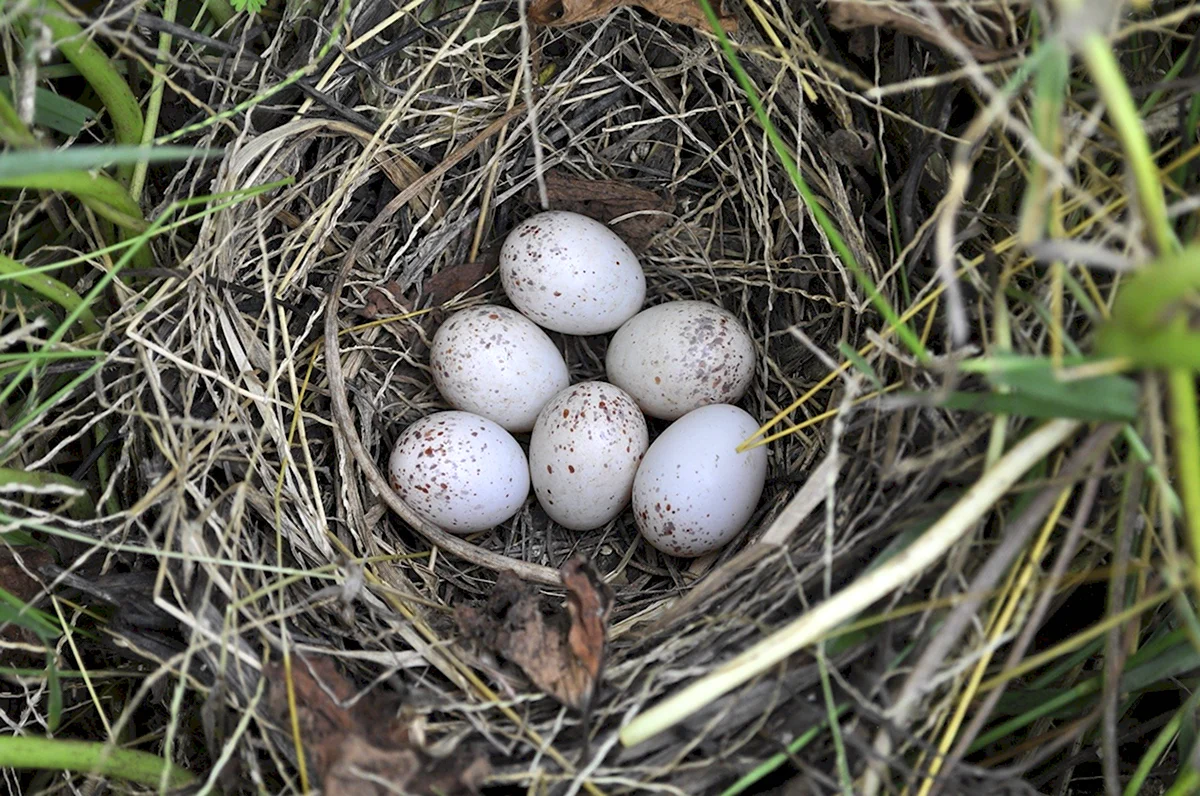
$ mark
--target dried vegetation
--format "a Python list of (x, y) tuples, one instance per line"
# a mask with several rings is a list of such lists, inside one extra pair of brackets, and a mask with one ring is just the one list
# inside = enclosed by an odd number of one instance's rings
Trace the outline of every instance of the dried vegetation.
[[(532, 793), (717, 793), (837, 712), (837, 733), (822, 731), (787, 760), (795, 793), (837, 793), (840, 766), (857, 778), (873, 765), (884, 793), (921, 773), (988, 642), (993, 596), (1023, 599), (1001, 640), (1041, 627), (1038, 649), (1060, 638), (1049, 620), (1114, 554), (1109, 539), (1120, 509), (1116, 472), (1096, 470), (1116, 429), (1102, 426), (1001, 502), (935, 565), (865, 613), (883, 621), (799, 654), (641, 745), (622, 749), (616, 734), (635, 715), (827, 598), (937, 518), (984, 469), (998, 421), (1013, 440), (1036, 422), (941, 405), (949, 390), (980, 391), (982, 382), (953, 363), (998, 345), (1040, 356), (1084, 340), (1113, 273), (1070, 268), (1071, 291), (1017, 239), (1036, 141), (1032, 89), (995, 97), (1033, 47), (1039, 3), (814, 2), (729, 4), (739, 56), (809, 186), (863, 269), (934, 354), (942, 354), (956, 322), (967, 334), (951, 354), (921, 364), (897, 342), (798, 195), (712, 37), (624, 6), (584, 23), (522, 28), (518, 3), (290, 2), (258, 23), (240, 16), (212, 37), (180, 34), (170, 56), (160, 130), (182, 143), (223, 148), (223, 157), (152, 169), (147, 218), (176, 201), (286, 181), (158, 236), (155, 271), (123, 271), (104, 310), (104, 367), (33, 425), (0, 438), (25, 469), (70, 462), (99, 495), (97, 519), (73, 518), (36, 490), (0, 495), (5, 513), (53, 542), (63, 567), (35, 571), (69, 614), (77, 603), (100, 607), (73, 638), (69, 665), (114, 673), (67, 694), (72, 734), (152, 738), (146, 745), (232, 791), (291, 793), (324, 781), (330, 793), (377, 793), (374, 775), (425, 793), (510, 786)], [(746, 538), (710, 560), (668, 559), (641, 542), (630, 517), (579, 535), (553, 526), (532, 502), (506, 526), (463, 543), (395, 514), (379, 490), (378, 468), (402, 427), (442, 405), (427, 373), (428, 340), (447, 311), (503, 297), (492, 269), (504, 232), (545, 203), (610, 220), (640, 252), (654, 299), (710, 299), (739, 314), (759, 344), (760, 368), (744, 406), (765, 421), (790, 408), (771, 444), (768, 488)], [(603, 679), (593, 699), (553, 700), (509, 660), (494, 628), (464, 635), (461, 608), (495, 600), (499, 570), (549, 584), (575, 555), (588, 556), (613, 593)], [(1064, 183), (1035, 197), (1094, 245), (1141, 258), (1139, 216), (1113, 206), (1127, 196), (1112, 135), (1086, 86), (1074, 93), (1044, 173)], [(1114, 41), (1141, 52), (1134, 90), (1159, 91), (1164, 115), (1147, 120), (1154, 146), (1183, 153), (1176, 110), (1195, 89), (1194, 6), (1177, 1), (1116, 23)], [(1073, 754), (1101, 742), (1066, 723), (1031, 725), (940, 772), (941, 793), (1016, 792), (1070, 780)], [(96, 7), (94, 32), (130, 63), (150, 64), (159, 23), (148, 5)], [(1004, 544), (1021, 520), (1033, 537), (1067, 484), (1092, 472), (1099, 481), (1055, 508), (1033, 586), (1001, 578), (1023, 545)], [(602, 376), (604, 339), (559, 337), (575, 380)], [(954, 239), (955, 290), (938, 278), (938, 224)], [(1036, 604), (1057, 552), (1073, 576), (1049, 603)], [(9, 678), (6, 703), (45, 704), (40, 683)], [(996, 559), (1003, 564), (970, 610), (950, 611)], [(74, 251), (88, 251), (93, 229), (85, 215), (69, 215)], [(560, 612), (564, 592), (551, 586), (521, 612)], [(37, 254), (42, 263), (74, 253), (56, 245)], [(106, 450), (112, 468), (100, 474), (90, 450)], [(1194, 189), (1193, 152), (1177, 163)], [(1190, 52), (1188, 72), (1161, 77)], [(22, 783), (59, 791), (63, 779)]]

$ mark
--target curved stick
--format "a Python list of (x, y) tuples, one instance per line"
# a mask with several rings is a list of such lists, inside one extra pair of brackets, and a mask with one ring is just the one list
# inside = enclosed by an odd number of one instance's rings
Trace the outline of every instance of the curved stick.
[(347, 397), (345, 378), (338, 343), (338, 308), (341, 294), (351, 269), (365, 244), (374, 238), (378, 230), (399, 208), (523, 111), (523, 106), (517, 106), (494, 122), (432, 170), (415, 181), (397, 196), (364, 228), (342, 260), (327, 300), (324, 335), (327, 374), (329, 379), (336, 439), (347, 447), (371, 486), (375, 488), (386, 505), (432, 544), (471, 563), (496, 571), (510, 571), (523, 579), (549, 585), (562, 586), (561, 576), (554, 569), (521, 561), (483, 549), (443, 530), (420, 517), (395, 493), (366, 450), (356, 429)]

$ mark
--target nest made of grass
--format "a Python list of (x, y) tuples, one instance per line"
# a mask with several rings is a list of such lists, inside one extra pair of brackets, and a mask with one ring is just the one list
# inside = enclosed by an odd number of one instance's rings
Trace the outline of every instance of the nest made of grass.
[[(286, 181), (156, 240), (157, 259), (175, 266), (149, 283), (127, 278), (107, 329), (116, 351), (78, 412), (94, 412), (126, 440), (106, 487), (129, 509), (83, 529), (101, 544), (81, 547), (80, 567), (154, 569), (138, 551), (162, 550), (156, 591), (184, 632), (169, 642), (136, 625), (123, 630), (125, 642), (175, 678), (183, 667), (197, 692), (166, 711), (173, 726), (195, 717), (190, 757), (201, 766), (227, 751), (245, 776), (275, 792), (297, 792), (295, 750), (286, 728), (231, 719), (257, 707), (261, 660), (289, 651), (334, 658), (369, 700), (392, 693), (423, 718), (433, 750), (484, 749), (493, 760), (492, 784), (573, 793), (587, 782), (608, 792), (713, 793), (825, 716), (819, 665), (807, 653), (689, 718), (677, 730), (625, 751), (615, 733), (637, 711), (743, 649), (859, 573), (895, 538), (937, 514), (947, 495), (978, 471), (990, 418), (935, 408), (929, 401), (886, 402), (865, 374), (837, 370), (840, 347), (858, 350), (882, 383), (913, 392), (936, 392), (943, 380), (899, 350), (799, 198), (712, 39), (629, 9), (568, 29), (536, 28), (524, 47), (516, 3), (396, 12), (388, 3), (306, 5), (265, 30), (233, 25), (238, 52), (216, 54), (188, 43), (175, 55), (163, 129), (202, 123), (185, 140), (226, 147), (222, 158), (154, 172), (160, 210), (172, 202)], [(377, 467), (405, 425), (445, 406), (429, 378), (427, 345), (443, 314), (477, 303), (506, 301), (493, 276), (434, 304), (429, 280), (466, 263), (490, 263), (507, 230), (540, 208), (539, 180), (552, 173), (580, 180), (616, 180), (665, 198), (640, 253), (652, 302), (700, 298), (736, 312), (756, 340), (759, 367), (742, 406), (764, 421), (806, 398), (775, 431), (802, 426), (770, 444), (768, 486), (748, 531), (716, 556), (696, 563), (661, 555), (642, 541), (629, 514), (592, 533), (569, 532), (551, 523), (532, 500), (510, 523), (468, 541), (496, 556), (554, 569), (576, 553), (590, 557), (616, 592), (604, 686), (587, 722), (458, 642), (452, 608), (486, 599), (497, 573), (439, 549), (388, 509), (335, 424), (327, 363), (338, 356), (354, 434)], [(804, 63), (770, 57), (760, 26), (746, 17), (738, 38), (744, 62), (784, 140), (800, 151), (801, 170), (856, 258), (894, 307), (914, 308), (913, 324), (936, 351), (944, 333), (926, 222), (940, 198), (956, 135), (978, 106), (971, 89), (952, 77), (868, 100), (865, 73), (887, 83), (952, 69), (941, 47), (881, 30), (864, 36), (830, 30), (814, 5), (798, 13), (759, 9)], [(880, 690), (898, 641), (923, 629), (931, 614), (914, 613), (835, 651), (832, 688), (852, 699), (852, 725), (878, 726)], [(781, 547), (751, 561), (683, 613), (666, 611), (684, 594), (755, 541), (822, 462), (838, 473), (824, 508), (807, 514)], [(575, 381), (603, 377), (605, 338), (557, 336)], [(892, 599), (931, 597), (972, 567), (975, 539), (967, 538), (941, 570)], [(964, 8), (966, 33), (1021, 47), (1011, 8), (1008, 14)], [(1007, 234), (1008, 218), (979, 212), (961, 243), (964, 258), (986, 253)], [(315, 57), (339, 24), (346, 33), (302, 90), (267, 91)], [(823, 737), (795, 759), (820, 786), (828, 783), (834, 752)], [(1005, 157), (991, 154), (997, 177), (979, 180), (969, 204), (982, 208), (1004, 191)], [(991, 301), (980, 271), (970, 272), (963, 311), (975, 319)], [(132, 53), (144, 50), (142, 31), (108, 22), (106, 31)], [(1031, 316), (1015, 345), (1036, 347), (1045, 327)], [(327, 350), (322, 329), (332, 301), (338, 351)], [(847, 741), (855, 761), (870, 758), (864, 730)], [(211, 111), (252, 102), (251, 110), (207, 123)], [(882, 222), (881, 200), (894, 201), (902, 215)], [(350, 252), (345, 289), (330, 293)], [(146, 690), (136, 698), (160, 706), (171, 700)]]

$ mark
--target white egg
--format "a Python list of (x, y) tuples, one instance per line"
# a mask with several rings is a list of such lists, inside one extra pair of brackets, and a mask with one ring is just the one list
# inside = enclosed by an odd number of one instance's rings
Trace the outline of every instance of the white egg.
[(647, 415), (672, 421), (703, 405), (736, 402), (743, 396), (753, 377), (755, 358), (754, 343), (746, 329), (732, 313), (717, 305), (696, 301), (675, 301), (649, 308), (626, 322), (613, 337), (607, 350), (606, 367), (609, 380), (632, 395)]
[(508, 432), (487, 418), (461, 411), (444, 411), (422, 418), (408, 427), (397, 440), (389, 461), (390, 484), (415, 512), (432, 523), (452, 533), (463, 534), (489, 529), (512, 517), (520, 508), (528, 496), (530, 484), (527, 460), (519, 444)]
[(736, 407), (718, 404), (698, 408), (671, 424), (649, 447), (634, 481), (632, 501), (636, 524), (647, 542), (666, 554), (695, 558), (724, 546), (738, 534), (755, 511), (765, 483), (768, 456), (763, 445), (738, 454), (735, 448), (760, 426), (748, 413)]
[(529, 457), (533, 488), (541, 506), (552, 519), (571, 530), (588, 530), (600, 527), (620, 514), (629, 503), (636, 471), (649, 443), (646, 421), (633, 399), (617, 387), (604, 382), (583, 382), (559, 393), (542, 409), (530, 439)]
[(550, 211), (537, 214), (518, 225), (506, 238), (500, 254), (500, 273), (503, 287), (510, 300), (524, 314), (543, 327), (566, 334), (589, 335), (612, 332), (639, 311), (645, 298), (646, 284), (640, 263), (626, 244), (604, 224), (579, 214), (561, 211)]
[(431, 367), (435, 384), (446, 401), (455, 408), (481, 415), (514, 433), (531, 431), (540, 410), (551, 397), (570, 384), (568, 369), (560, 352), (542, 329), (518, 312), (504, 307), (485, 305), (457, 312), (444, 322), (434, 336), (431, 353)]

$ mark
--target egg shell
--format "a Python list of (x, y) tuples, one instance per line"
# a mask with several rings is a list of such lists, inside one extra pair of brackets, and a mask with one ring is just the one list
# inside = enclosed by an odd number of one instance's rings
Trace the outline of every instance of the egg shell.
[(752, 338), (737, 317), (720, 306), (700, 301), (675, 301), (649, 308), (630, 319), (614, 335), (607, 350), (606, 365), (608, 379), (632, 395), (646, 414), (661, 419), (674, 420), (695, 409), (709, 404), (734, 403), (744, 395), (752, 379), (755, 365), (755, 348)]
[(633, 483), (639, 463), (649, 444), (648, 430), (644, 416), (631, 397), (613, 385), (599, 381), (580, 383), (554, 396), (539, 415), (530, 439), (529, 458), (533, 489), (542, 507), (554, 521), (572, 530), (588, 530), (600, 527), (616, 517), (629, 505)]
[(544, 331), (527, 318), (511, 309), (490, 304), (456, 312), (446, 320), (435, 333), (431, 349), (431, 366), (435, 385), (450, 406), (486, 417), (511, 432), (519, 433), (531, 431), (539, 412), (548, 400), (570, 384), (568, 369), (561, 353)]
[(650, 446), (635, 477), (632, 501), (636, 524), (647, 542), (666, 554), (683, 557), (696, 557), (718, 549), (735, 538), (753, 514), (764, 487), (767, 468), (767, 453), (763, 445), (738, 454), (735, 448), (760, 426), (747, 412), (729, 405), (709, 405), (692, 411), (669, 426)]
[(574, 335), (591, 335), (611, 332), (639, 311), (645, 299), (646, 285), (642, 268), (632, 250), (607, 226), (583, 215), (562, 211), (550, 211), (537, 214), (516, 226), (503, 243), (500, 258), (500, 274), (503, 287), (510, 300), (523, 314), (547, 329)]
[(463, 534), (489, 529), (511, 518), (525, 502), (530, 486), (528, 466), (525, 454), (515, 439), (499, 425), (481, 416), (461, 411), (444, 411), (425, 417), (408, 426), (398, 439), (389, 460), (390, 485), (417, 514), (450, 533)]

